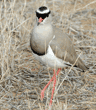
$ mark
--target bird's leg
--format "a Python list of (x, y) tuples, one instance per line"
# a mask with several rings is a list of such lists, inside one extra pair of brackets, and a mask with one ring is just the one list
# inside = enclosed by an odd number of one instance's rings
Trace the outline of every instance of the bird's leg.
[(51, 106), (52, 105), (52, 101), (55, 88), (56, 83), (56, 79), (55, 70), (54, 68), (54, 80), (52, 92), (50, 101), (49, 105)]
[[(43, 100), (44, 96), (44, 92), (49, 85), (53, 80), (54, 78), (54, 74), (53, 77), (51, 79), (44, 88), (41, 92), (41, 100)], [(52, 70), (55, 71), (55, 70), (56, 69)]]
[(56, 81), (56, 75), (58, 75), (61, 69), (62, 68), (58, 69), (57, 73), (56, 74), (55, 76), (55, 68), (54, 71), (54, 81), (53, 86), (52, 93), (49, 105), (50, 107), (52, 105), (52, 101), (55, 89)]
[[(44, 88), (41, 92), (41, 100), (43, 100), (44, 96), (44, 92), (46, 89), (56, 76), (53, 75), (53, 77), (51, 79)], [(57, 75), (58, 75), (60, 70), (61, 70), (61, 68), (59, 69), (58, 70), (56, 74)], [(55, 72), (55, 68), (53, 71)]]

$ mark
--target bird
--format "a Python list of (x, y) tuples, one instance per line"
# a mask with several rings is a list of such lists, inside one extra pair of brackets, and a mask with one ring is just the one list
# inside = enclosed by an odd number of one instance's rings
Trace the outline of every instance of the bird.
[[(61, 70), (61, 69), (66, 67), (71, 66), (75, 63), (75, 65), (76, 67), (81, 69), (82, 71), (86, 71), (88, 69), (86, 65), (84, 63), (77, 55), (75, 49), (71, 40), (69, 36), (61, 30), (60, 29), (55, 27), (52, 23), (52, 19), (51, 10), (46, 6), (40, 6), (36, 11), (36, 22), (30, 35), (30, 46), (34, 57), (40, 62), (46, 66), (53, 68), (54, 74), (53, 76), (48, 83), (41, 92), (41, 100), (43, 100), (44, 96), (44, 92), (50, 83), (53, 81), (53, 86), (52, 93), (49, 105), (52, 105), (52, 101), (54, 93), (56, 82), (56, 75), (58, 75)], [(56, 71), (55, 73), (56, 69), (58, 69), (57, 72)]]

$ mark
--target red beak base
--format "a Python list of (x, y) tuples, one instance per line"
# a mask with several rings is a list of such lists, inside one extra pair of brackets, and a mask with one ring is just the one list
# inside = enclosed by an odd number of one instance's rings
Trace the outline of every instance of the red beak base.
[(45, 19), (43, 19), (40, 17), (38, 22), (40, 23)]

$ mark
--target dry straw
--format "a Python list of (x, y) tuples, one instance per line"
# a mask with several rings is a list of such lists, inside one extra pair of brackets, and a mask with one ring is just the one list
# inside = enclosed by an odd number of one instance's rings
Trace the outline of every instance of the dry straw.
[[(0, 3), (0, 106), (1, 110), (7, 109), (20, 110), (43, 110), (47, 109), (56, 110), (88, 110), (96, 110), (96, 8), (96, 1), (94, 0), (45, 0), (1, 0)], [(56, 88), (56, 92), (54, 96), (52, 108), (48, 108), (50, 104), (48, 104), (50, 97), (52, 85), (51, 84), (45, 94), (44, 102), (41, 102), (40, 97), (40, 93), (43, 88), (47, 83), (52, 76), (53, 71), (47, 69), (47, 67), (43, 66), (33, 58), (31, 50), (29, 45), (30, 37), (30, 33), (33, 27), (35, 19), (35, 11), (40, 5), (46, 4), (52, 11), (53, 25), (60, 28), (65, 32), (69, 34), (76, 49), (77, 54), (81, 57), (86, 65), (91, 68), (88, 71), (83, 73), (73, 67), (74, 65), (70, 68), (70, 67), (61, 72), (57, 78)]]

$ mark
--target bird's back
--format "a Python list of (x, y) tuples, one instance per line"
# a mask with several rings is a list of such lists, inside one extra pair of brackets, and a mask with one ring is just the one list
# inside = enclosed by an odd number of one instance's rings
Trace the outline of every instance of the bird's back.
[(55, 37), (52, 41), (50, 45), (53, 51), (57, 57), (63, 60), (66, 60), (64, 61), (71, 63), (69, 64), (74, 64), (77, 58), (78, 58), (78, 59), (75, 65), (76, 66), (83, 70), (86, 70), (87, 68), (81, 59), (79, 58), (78, 57), (76, 53), (75, 49), (71, 40), (67, 34), (63, 33), (64, 32), (59, 29), (55, 27), (53, 27), (53, 30)]

